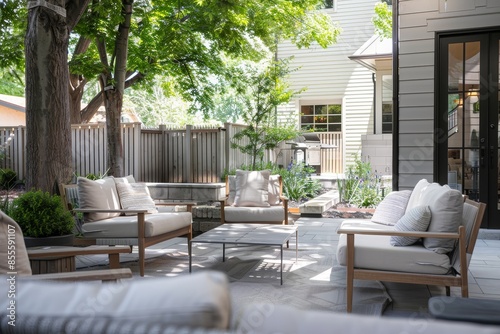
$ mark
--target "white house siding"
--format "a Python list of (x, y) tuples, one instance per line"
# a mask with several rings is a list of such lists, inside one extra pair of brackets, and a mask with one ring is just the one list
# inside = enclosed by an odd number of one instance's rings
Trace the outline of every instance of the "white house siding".
[(435, 39), (436, 33), (441, 31), (464, 30), (496, 26), (500, 25), (500, 0), (404, 0), (399, 2), (399, 155), (399, 189), (411, 189), (421, 178), (433, 179), (433, 164), (434, 144), (433, 140), (434, 126), (434, 113)]
[(337, 0), (337, 11), (330, 9), (325, 9), (335, 23), (337, 21), (342, 30), (336, 44), (325, 49), (315, 44), (308, 49), (298, 49), (289, 42), (281, 42), (278, 47), (278, 58), (294, 57), (290, 67), (299, 69), (290, 75), (291, 89), (308, 88), (305, 92), (301, 93), (292, 103), (279, 109), (283, 119), (288, 119), (292, 114), (298, 124), (300, 106), (306, 104), (333, 103), (343, 103), (342, 125), (344, 161), (348, 164), (352, 162), (355, 154), (361, 155), (361, 135), (373, 133), (373, 91), (372, 72), (348, 58), (374, 34), (374, 28), (371, 21), (374, 14), (374, 5), (380, 1), (354, 0)]

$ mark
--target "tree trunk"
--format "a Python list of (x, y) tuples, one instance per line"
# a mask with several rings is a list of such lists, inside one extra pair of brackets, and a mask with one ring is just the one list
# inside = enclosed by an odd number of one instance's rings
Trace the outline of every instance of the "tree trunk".
[(108, 150), (108, 174), (115, 176), (123, 176), (124, 171), (121, 127), (121, 115), (123, 100), (123, 96), (127, 74), (128, 39), (131, 21), (133, 0), (122, 0), (122, 11), (123, 19), (118, 28), (118, 33), (116, 39), (115, 48), (116, 62), (114, 72), (114, 87), (104, 87), (104, 96), (106, 111), (107, 134)]
[[(27, 189), (35, 188), (55, 194), (58, 182), (66, 182), (71, 179), (73, 171), (71, 160), (71, 133), (69, 113), (68, 80), (69, 74), (67, 62), (69, 31), (65, 17), (55, 10), (40, 6), (29, 8), (28, 17), (28, 25), (25, 41), (26, 63), (26, 123), (27, 133), (26, 152), (27, 162), (26, 185)], [(49, 5), (53, 5), (57, 8), (64, 10), (65, 0), (48, 0)]]
[(108, 171), (107, 170), (108, 175), (119, 176), (123, 176), (124, 171), (123, 168), (123, 152), (122, 147), (121, 122), (121, 115), (123, 96), (117, 89), (113, 90), (109, 90), (105, 92), (106, 119), (107, 135), (107, 145), (108, 153), (107, 157)]

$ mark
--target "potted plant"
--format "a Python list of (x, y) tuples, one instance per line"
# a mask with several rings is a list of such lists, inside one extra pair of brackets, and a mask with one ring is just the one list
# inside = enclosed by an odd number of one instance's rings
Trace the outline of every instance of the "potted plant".
[(22, 231), (25, 238), (26, 247), (64, 245), (72, 245), (74, 236), (73, 232), (74, 228), (74, 219), (70, 212), (65, 209), (59, 195), (51, 195), (47, 192), (39, 190), (32, 190), (24, 193), (13, 201), (8, 213), (10, 217), (18, 223)]

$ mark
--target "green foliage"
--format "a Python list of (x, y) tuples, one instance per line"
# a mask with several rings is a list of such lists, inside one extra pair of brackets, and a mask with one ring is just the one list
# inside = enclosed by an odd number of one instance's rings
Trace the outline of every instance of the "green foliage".
[(381, 201), (382, 197), (381, 198), (380, 178), (371, 172), (371, 164), (368, 162), (362, 162), (356, 154), (354, 164), (348, 167), (343, 179), (338, 178), (338, 185), (340, 200), (357, 206), (358, 207), (374, 207)]
[(303, 163), (293, 163), (288, 166), (288, 169), (280, 169), (280, 175), (282, 176), (283, 184), (283, 194), (291, 200), (299, 202), (299, 201), (317, 196), (322, 187), (318, 180), (311, 179), (311, 175), (314, 171), (313, 167), (308, 166)]
[[(313, 168), (302, 163), (293, 163), (289, 165), (287, 169), (281, 168), (275, 164), (269, 163), (258, 163), (255, 167), (246, 165), (242, 165), (239, 169), (244, 170), (270, 170), (272, 175), (281, 174), (283, 185), (283, 194), (292, 201), (300, 201), (309, 198), (315, 197), (321, 189), (321, 185), (319, 181), (311, 179), (311, 175), (314, 171)], [(227, 175), (236, 175), (236, 170), (227, 171), (226, 169), (223, 176), (224, 181)]]
[(376, 33), (383, 39), (385, 38), (390, 39), (392, 38), (392, 9), (384, 2), (375, 5), (375, 14), (372, 19), (373, 25), (374, 23)]
[(9, 190), (13, 188), (16, 185), (17, 181), (17, 173), (13, 170), (8, 168), (6, 169), (0, 169), (0, 188), (5, 190)]
[(65, 209), (59, 195), (51, 195), (47, 192), (33, 190), (24, 193), (14, 200), (10, 209), (10, 215), (20, 226), (23, 232), (24, 236), (33, 237), (43, 237), (67, 235), (73, 233), (74, 224), (74, 220), (70, 212)]
[(248, 69), (244, 72), (250, 75), (239, 83), (235, 83), (240, 91), (245, 92), (249, 88), (250, 94), (245, 94), (245, 100), (246, 108), (242, 116), (244, 121), (248, 126), (241, 131), (235, 134), (231, 140), (231, 147), (251, 156), (253, 169), (255, 170), (257, 162), (262, 162), (264, 156), (265, 150), (276, 148), (281, 141), (295, 138), (299, 133), (294, 124), (277, 126), (276, 107), (291, 100), (291, 98), (299, 92), (291, 90), (285, 80), (290, 71), (288, 68), (288, 60), (270, 61), (264, 70), (254, 69), (254, 71)]

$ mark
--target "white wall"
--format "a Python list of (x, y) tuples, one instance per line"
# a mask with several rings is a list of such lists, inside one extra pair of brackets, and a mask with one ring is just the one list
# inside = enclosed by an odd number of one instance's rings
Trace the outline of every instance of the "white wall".
[(299, 116), (300, 105), (326, 102), (333, 103), (343, 103), (343, 143), (345, 155), (344, 161), (350, 163), (353, 159), (353, 154), (361, 154), (361, 135), (373, 132), (373, 91), (372, 72), (348, 58), (374, 34), (374, 28), (371, 20), (374, 14), (374, 5), (380, 1), (368, 0), (338, 0), (337, 5), (337, 10), (325, 9), (334, 22), (338, 22), (342, 29), (337, 44), (324, 49), (315, 44), (311, 48), (299, 50), (289, 42), (284, 42), (279, 45), (278, 57), (283, 58), (295, 56), (290, 68), (300, 68), (291, 74), (291, 88), (295, 89), (308, 88), (290, 104), (279, 109), (284, 118), (288, 118), (291, 113), (299, 123)]

